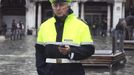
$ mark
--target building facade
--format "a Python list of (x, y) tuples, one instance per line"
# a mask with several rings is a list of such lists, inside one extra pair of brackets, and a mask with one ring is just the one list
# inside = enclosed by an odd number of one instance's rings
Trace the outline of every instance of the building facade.
[[(107, 30), (108, 32), (112, 30), (111, 29), (115, 28), (117, 23), (118, 23), (119, 18), (124, 18), (128, 15), (130, 8), (133, 8), (134, 2), (133, 0), (75, 0), (71, 5), (71, 7), (76, 15), (77, 16), (81, 18), (87, 22), (91, 27), (95, 24), (99, 25), (98, 26), (98, 28), (101, 24), (103, 19), (106, 19), (107, 21)], [(24, 23), (25, 27), (25, 33), (27, 33), (27, 30), (34, 30), (38, 29), (39, 25), (44, 21), (53, 15), (52, 10), (48, 1), (49, 0), (0, 0), (0, 27), (2, 26), (3, 22), (7, 24), (7, 28), (9, 28), (10, 30), (12, 21), (14, 19), (17, 21), (15, 22), (22, 21)]]

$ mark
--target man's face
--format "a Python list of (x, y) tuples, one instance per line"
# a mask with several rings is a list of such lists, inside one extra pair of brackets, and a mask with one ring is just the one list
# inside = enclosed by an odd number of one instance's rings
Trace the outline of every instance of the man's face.
[(62, 2), (60, 3), (56, 3), (52, 4), (52, 8), (54, 12), (54, 13), (56, 16), (61, 17), (67, 15), (68, 11), (68, 3), (66, 2)]

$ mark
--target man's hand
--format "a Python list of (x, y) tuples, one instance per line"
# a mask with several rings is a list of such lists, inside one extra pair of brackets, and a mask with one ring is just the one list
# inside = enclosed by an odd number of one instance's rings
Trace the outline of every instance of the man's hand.
[(68, 45), (61, 45), (63, 46), (59, 46), (58, 48), (61, 54), (62, 53), (64, 55), (66, 55), (70, 53), (70, 46)]

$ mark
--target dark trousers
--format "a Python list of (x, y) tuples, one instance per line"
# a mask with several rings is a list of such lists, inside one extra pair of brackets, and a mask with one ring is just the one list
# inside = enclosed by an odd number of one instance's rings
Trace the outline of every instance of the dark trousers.
[(49, 63), (45, 63), (45, 59), (44, 52), (39, 50), (36, 50), (36, 66), (38, 75), (85, 75), (85, 74), (82, 64), (78, 63), (73, 63), (59, 64)]
[(50, 64), (51, 63), (47, 64), (46, 68), (49, 68), (49, 71), (46, 72), (50, 72), (46, 75), (85, 75), (84, 69), (83, 68), (81, 64), (75, 63), (68, 63), (64, 64), (66, 63), (62, 64), (56, 64), (52, 63)]

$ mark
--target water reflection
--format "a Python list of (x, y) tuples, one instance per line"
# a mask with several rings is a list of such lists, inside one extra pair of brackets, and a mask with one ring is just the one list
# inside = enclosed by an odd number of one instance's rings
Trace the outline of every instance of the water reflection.
[(93, 37), (96, 50), (112, 50), (112, 37), (109, 36), (105, 37), (99, 36), (95, 36)]

